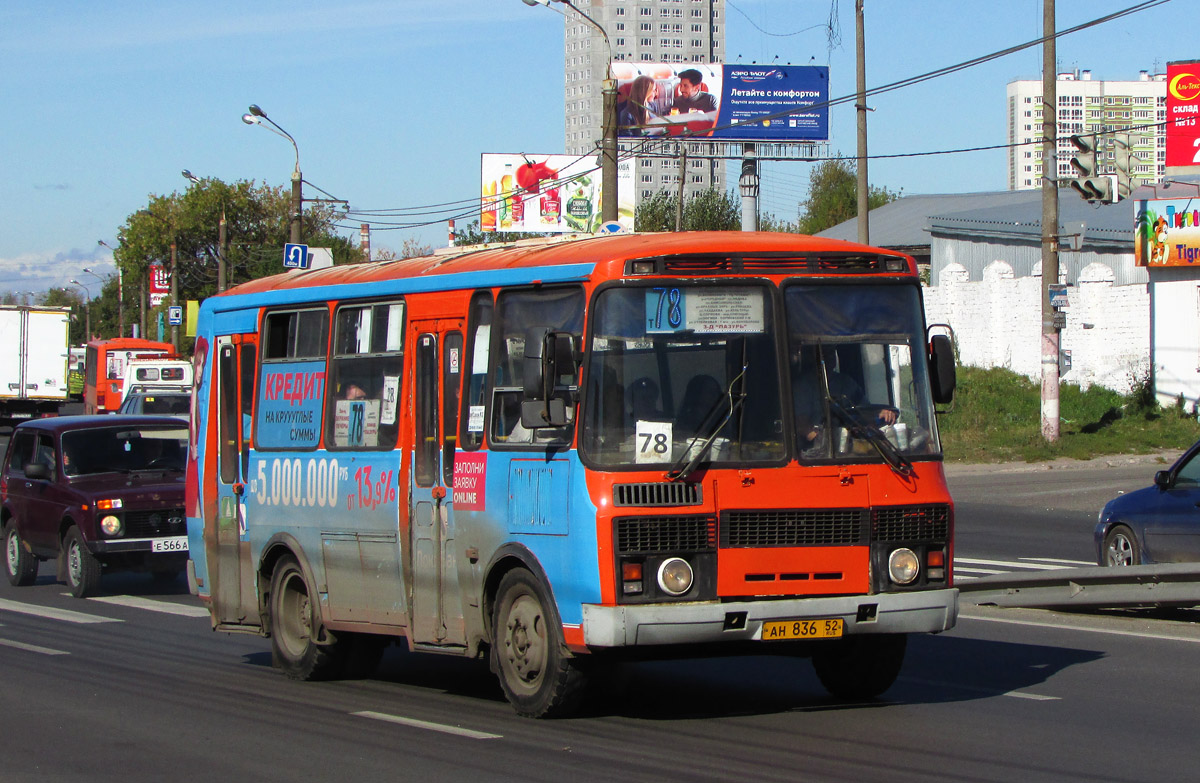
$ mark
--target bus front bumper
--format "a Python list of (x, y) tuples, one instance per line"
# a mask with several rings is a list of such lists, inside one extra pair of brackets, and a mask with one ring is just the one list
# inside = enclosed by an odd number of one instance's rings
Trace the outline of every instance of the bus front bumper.
[(587, 646), (603, 648), (761, 640), (763, 622), (776, 621), (842, 619), (844, 635), (941, 632), (954, 627), (958, 613), (958, 589), (948, 589), (856, 596), (814, 597), (744, 601), (613, 606), (583, 605), (584, 642)]

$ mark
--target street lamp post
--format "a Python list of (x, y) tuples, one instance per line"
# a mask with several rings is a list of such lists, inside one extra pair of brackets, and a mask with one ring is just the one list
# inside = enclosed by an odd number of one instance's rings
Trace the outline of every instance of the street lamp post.
[(549, 7), (551, 2), (558, 2), (568, 7), (600, 32), (606, 47), (605, 77), (602, 88), (603, 102), (602, 108), (601, 173), (602, 194), (601, 215), (605, 222), (616, 221), (618, 217), (617, 168), (617, 86), (611, 70), (612, 54), (611, 44), (606, 29), (581, 10), (570, 0), (522, 0), (528, 6), (543, 5)]
[(92, 336), (90, 326), (90, 291), (82, 283), (72, 278), (69, 283), (79, 286), (84, 292), (85, 296), (84, 305), (85, 303), (85, 343), (90, 342)]
[[(290, 231), (290, 243), (295, 244), (301, 244), (301, 224), (303, 199), (302, 194), (302, 178), (299, 159), (298, 145), (292, 136), (264, 113), (258, 105), (250, 104), (248, 113), (242, 116), (242, 121), (249, 125), (258, 125), (286, 138), (291, 142), (295, 151), (295, 166), (292, 176), (291, 202), (292, 208)], [(268, 126), (261, 125), (263, 120), (271, 125)]]
[[(116, 269), (118, 281), (118, 336), (126, 336), (125, 331), (123, 295), (123, 272), (121, 267), (115, 257), (115, 250), (103, 240), (98, 240), (98, 244), (107, 248), (114, 253), (114, 265)], [(82, 271), (95, 275), (89, 268), (83, 268)]]
[[(222, 198), (222, 211), (218, 226), (218, 236), (217, 259), (218, 265), (217, 292), (222, 293), (226, 287), (226, 271), (227, 239), (227, 227), (224, 202)], [(182, 175), (194, 184), (198, 185), (202, 184), (200, 179), (186, 169), (182, 171)]]

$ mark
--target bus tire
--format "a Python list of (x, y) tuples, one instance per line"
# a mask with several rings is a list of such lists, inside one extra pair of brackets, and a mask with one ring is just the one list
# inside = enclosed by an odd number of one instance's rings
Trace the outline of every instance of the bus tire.
[(63, 541), (63, 555), (65, 559), (67, 584), (72, 595), (76, 598), (84, 598), (94, 594), (98, 589), (101, 576), (101, 565), (88, 548), (84, 539), (77, 526), (72, 526), (67, 532)]
[(317, 602), (310, 598), (313, 594), (297, 561), (290, 556), (280, 559), (272, 574), (269, 602), (271, 623), (272, 664), (290, 678), (300, 680), (322, 680), (339, 676), (344, 662), (345, 648), (334, 643), (322, 644), (317, 642), (320, 625)]
[(38, 559), (26, 549), (22, 542), (14, 520), (10, 520), (4, 529), (5, 562), (8, 579), (13, 586), (27, 586), (35, 582), (38, 570)]
[(837, 698), (849, 700), (871, 699), (879, 696), (891, 687), (897, 678), (904, 660), (907, 636), (903, 634), (871, 634), (846, 637), (834, 642), (822, 643), (811, 659), (818, 677), (828, 692)]
[(530, 717), (564, 717), (577, 709), (584, 693), (586, 679), (577, 661), (566, 648), (558, 615), (540, 583), (528, 570), (517, 568), (504, 575), (497, 591), (492, 620), (493, 640), (491, 648), (491, 663), (507, 699), (519, 715)]

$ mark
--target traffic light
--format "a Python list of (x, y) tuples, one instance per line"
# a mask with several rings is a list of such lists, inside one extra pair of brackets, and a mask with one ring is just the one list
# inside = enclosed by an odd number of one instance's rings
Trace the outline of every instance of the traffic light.
[(1098, 175), (1098, 150), (1101, 143), (1098, 135), (1081, 136), (1071, 135), (1071, 142), (1079, 150), (1070, 163), (1082, 176), (1070, 180), (1070, 186), (1081, 194), (1086, 201), (1113, 202), (1113, 185), (1112, 178)]
[(1114, 163), (1116, 174), (1116, 188), (1117, 200), (1130, 196), (1133, 190), (1132, 175), (1133, 167), (1141, 160), (1132, 152), (1132, 135), (1127, 133), (1115, 134), (1113, 141), (1114, 149)]
[(1082, 136), (1073, 134), (1070, 138), (1073, 145), (1079, 150), (1071, 161), (1071, 165), (1079, 172), (1082, 178), (1088, 178), (1098, 176), (1098, 161), (1097, 150), (1099, 143), (1099, 139), (1097, 135)]

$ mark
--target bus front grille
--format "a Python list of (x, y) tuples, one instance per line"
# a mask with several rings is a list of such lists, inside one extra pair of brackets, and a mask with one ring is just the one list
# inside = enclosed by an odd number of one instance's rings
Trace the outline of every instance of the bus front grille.
[(866, 512), (862, 509), (760, 509), (723, 512), (721, 519), (721, 546), (731, 548), (861, 545), (866, 543)]
[(613, 519), (617, 554), (676, 552), (703, 552), (716, 550), (716, 520), (713, 516), (691, 515), (685, 516), (636, 517)]
[(872, 540), (887, 542), (900, 542), (920, 540), (931, 540), (944, 541), (949, 538), (950, 518), (949, 506), (944, 505), (923, 505), (915, 506), (881, 507), (872, 509)]
[(613, 501), (615, 506), (638, 506), (643, 507), (700, 505), (702, 501), (700, 486), (694, 483), (674, 482), (651, 482), (645, 483), (617, 484), (613, 486)]

